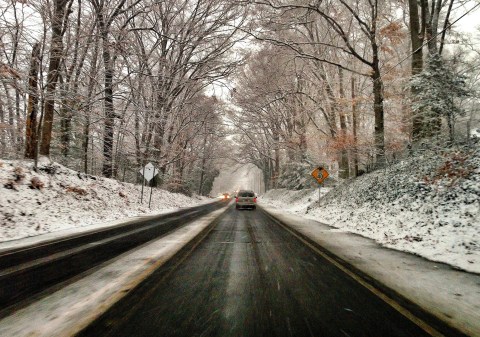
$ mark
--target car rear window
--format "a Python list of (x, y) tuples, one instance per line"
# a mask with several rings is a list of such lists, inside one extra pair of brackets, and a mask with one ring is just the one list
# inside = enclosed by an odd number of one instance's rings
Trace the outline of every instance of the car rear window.
[(239, 192), (239, 197), (253, 197), (255, 196), (253, 192), (243, 191), (241, 192)]

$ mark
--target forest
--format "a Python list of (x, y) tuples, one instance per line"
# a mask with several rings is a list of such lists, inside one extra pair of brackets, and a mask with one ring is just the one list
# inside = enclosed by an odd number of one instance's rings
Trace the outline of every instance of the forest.
[(480, 61), (479, 28), (465, 32), (466, 23), (480, 13), (480, 2), (475, 0), (84, 0), (0, 0), (0, 158), (34, 160), (46, 156), (74, 170), (130, 182), (139, 182), (141, 168), (150, 161), (161, 171), (153, 183), (172, 192), (207, 195), (215, 178), (224, 167), (239, 164), (253, 164), (262, 170), (266, 189), (277, 188), (301, 189), (309, 186), (308, 173), (317, 166), (324, 166), (339, 180), (352, 179), (364, 173), (388, 166), (427, 147), (444, 148), (467, 145), (480, 135), (479, 97)]

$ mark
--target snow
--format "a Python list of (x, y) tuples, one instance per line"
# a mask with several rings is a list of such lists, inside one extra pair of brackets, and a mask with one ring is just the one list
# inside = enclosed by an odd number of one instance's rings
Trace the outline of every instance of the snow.
[(0, 336), (71, 336), (77, 333), (119, 300), (175, 254), (190, 241), (198, 235), (228, 208), (222, 208), (198, 219), (160, 239), (117, 257), (114, 262), (108, 261), (94, 272), (75, 282), (31, 304), (0, 320)]
[(440, 153), (426, 150), (419, 156), (412, 157), (386, 169), (367, 174), (330, 190), (322, 189), (320, 207), (318, 203), (318, 190), (289, 191), (285, 190), (270, 190), (259, 199), (259, 203), (276, 207), (330, 225), (341, 231), (356, 233), (369, 238), (386, 247), (419, 255), (433, 261), (443, 262), (460, 269), (471, 272), (480, 273), (480, 158), (478, 147), (470, 151), (451, 150)]
[(94, 176), (71, 170), (57, 163), (51, 162), (47, 158), (42, 158), (38, 166), (38, 173), (33, 168), (33, 162), (25, 160), (0, 160), (0, 242), (10, 241), (33, 236), (72, 229), (80, 230), (85, 227), (89, 229), (96, 227), (113, 225), (112, 220), (135, 216), (164, 213), (183, 207), (190, 207), (196, 204), (211, 200), (199, 197), (191, 197), (155, 188), (153, 190), (151, 210), (147, 207), (151, 189), (145, 186), (143, 204), (140, 203), (141, 185), (120, 182), (116, 180)]

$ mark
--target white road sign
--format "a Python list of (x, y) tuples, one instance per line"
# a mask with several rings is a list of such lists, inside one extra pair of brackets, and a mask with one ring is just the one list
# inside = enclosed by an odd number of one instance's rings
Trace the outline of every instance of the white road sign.
[(148, 182), (154, 178), (158, 173), (159, 171), (153, 164), (149, 162), (145, 167), (140, 170), (140, 174), (142, 174), (147, 181)]

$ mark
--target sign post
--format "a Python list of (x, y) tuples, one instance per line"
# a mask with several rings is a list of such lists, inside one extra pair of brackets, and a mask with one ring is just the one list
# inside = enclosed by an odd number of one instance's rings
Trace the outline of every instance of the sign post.
[(316, 180), (319, 185), (319, 205), (320, 203), (321, 193), (320, 191), (321, 185), (324, 181), (329, 175), (329, 173), (322, 167), (318, 167), (314, 170), (313, 170), (311, 174), (314, 179)]
[(142, 178), (143, 176), (142, 182), (141, 197), (141, 204), (143, 204), (143, 196), (144, 190), (145, 180), (144, 176), (145, 178), (145, 165), (144, 164), (143, 169)]
[[(153, 184), (151, 184), (151, 188), (149, 202), (149, 209), (151, 206), (151, 202), (153, 190)], [(153, 178), (155, 175), (155, 167), (153, 167)]]
[[(144, 166), (140, 172), (146, 181), (149, 182), (158, 174), (158, 171), (153, 164), (149, 162), (148, 164)], [(153, 189), (153, 184), (151, 187), (151, 191), (149, 201), (149, 207), (150, 209)], [(143, 202), (143, 190), (144, 184), (142, 181), (142, 191), (141, 202)]]

